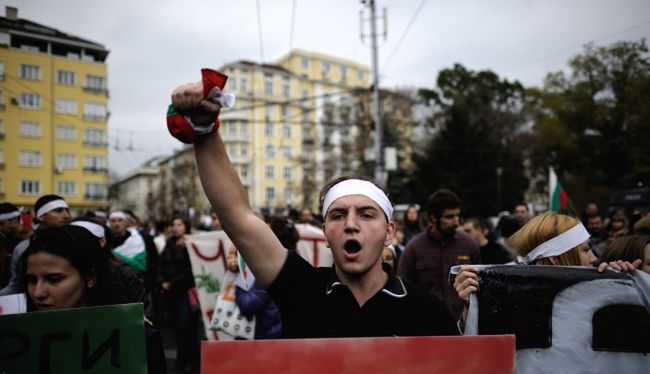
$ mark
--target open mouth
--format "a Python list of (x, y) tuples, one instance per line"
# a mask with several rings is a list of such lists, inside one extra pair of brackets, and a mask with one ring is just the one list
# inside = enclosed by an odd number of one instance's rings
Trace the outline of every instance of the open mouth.
[(346, 252), (351, 253), (355, 253), (360, 251), (361, 249), (361, 244), (356, 240), (349, 240), (345, 242), (343, 247)]

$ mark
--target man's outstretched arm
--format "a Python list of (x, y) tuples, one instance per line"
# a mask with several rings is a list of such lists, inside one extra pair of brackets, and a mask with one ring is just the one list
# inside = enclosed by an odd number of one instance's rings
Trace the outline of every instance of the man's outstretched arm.
[[(222, 139), (218, 133), (201, 137), (194, 143), (196, 161), (202, 186), (207, 197), (219, 217), (223, 229), (238, 249), (253, 272), (258, 282), (265, 287), (269, 286), (279, 272), (284, 263), (287, 253), (270, 228), (254, 214), (248, 201), (248, 197), (227, 155)], [(180, 86), (172, 93), (172, 104), (176, 110), (190, 113), (194, 124), (212, 123), (219, 114), (220, 105), (202, 99), (202, 85), (198, 83)]]

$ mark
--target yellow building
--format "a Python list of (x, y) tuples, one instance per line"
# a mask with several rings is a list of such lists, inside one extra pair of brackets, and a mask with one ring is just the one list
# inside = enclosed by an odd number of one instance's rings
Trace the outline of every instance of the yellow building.
[(353, 88), (368, 87), (369, 77), (369, 67), (351, 61), (318, 53), (295, 49), (274, 64), (260, 64), (248, 61), (237, 61), (223, 65), (220, 70), (231, 76), (225, 89), (237, 95), (236, 108), (221, 112), (222, 127), (220, 131), (231, 159), (242, 180), (254, 208), (266, 211), (291, 205), (296, 208), (304, 206), (316, 208), (318, 191), (324, 183), (326, 178), (320, 166), (327, 155), (323, 147), (326, 124), (322, 123), (327, 105), (349, 100)]
[(6, 7), (6, 17), (0, 17), (0, 162), (0, 200), (31, 208), (40, 195), (53, 193), (64, 196), (74, 213), (107, 205), (108, 159), (107, 123), (108, 113), (107, 67), (105, 63), (108, 51), (104, 46), (18, 17), (16, 8)]

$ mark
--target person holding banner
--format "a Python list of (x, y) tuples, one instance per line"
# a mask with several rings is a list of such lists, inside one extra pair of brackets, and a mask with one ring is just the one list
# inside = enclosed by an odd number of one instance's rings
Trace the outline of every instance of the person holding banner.
[[(321, 198), (326, 244), (332, 250), (335, 266), (328, 268), (314, 268), (294, 252), (285, 249), (269, 227), (253, 213), (245, 190), (229, 159), (218, 129), (219, 125), (218, 115), (222, 105), (232, 105), (234, 99), (226, 100), (222, 91), (228, 77), (213, 70), (203, 69), (203, 81), (195, 84), (187, 84), (174, 89), (167, 119), (169, 132), (183, 142), (194, 144), (197, 166), (204, 191), (221, 221), (222, 227), (244, 258), (259, 283), (268, 290), (282, 314), (283, 337), (295, 338), (443, 335), (456, 335), (457, 330), (451, 316), (443, 304), (435, 297), (400, 279), (382, 265), (381, 256), (383, 247), (391, 244), (396, 227), (393, 219), (393, 207), (384, 191), (369, 180), (345, 177), (336, 179), (326, 185), (321, 193)], [(395, 315), (404, 316), (395, 320)]]
[[(534, 265), (571, 266), (593, 267), (597, 259), (591, 250), (588, 241), (590, 236), (587, 230), (577, 218), (562, 214), (548, 212), (537, 216), (528, 221), (525, 225), (508, 239), (508, 246), (515, 250), (519, 256), (517, 262), (521, 264)], [(464, 301), (465, 307), (461, 316), (463, 322), (467, 316), (470, 294), (477, 291), (479, 287), (479, 281), (476, 268), (470, 265), (461, 267), (459, 272), (454, 281), (454, 287), (460, 298)], [(598, 266), (598, 271), (602, 272), (609, 267), (615, 270), (633, 273), (641, 263), (640, 259), (631, 263), (627, 261), (613, 261), (608, 263), (604, 262)]]
[[(59, 227), (39, 229), (33, 235), (20, 261), (18, 277), (19, 290), (27, 295), (27, 312), (46, 311), (116, 304), (120, 299), (113, 282), (107, 258), (98, 241), (87, 228), (75, 225), (66, 225)], [(149, 373), (166, 373), (166, 362), (160, 333), (147, 324), (145, 330), (146, 336), (147, 364)]]

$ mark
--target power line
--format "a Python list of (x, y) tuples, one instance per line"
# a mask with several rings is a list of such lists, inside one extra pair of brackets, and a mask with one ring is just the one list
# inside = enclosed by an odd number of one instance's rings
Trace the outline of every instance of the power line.
[(295, 28), (295, 20), (296, 16), (297, 0), (293, 0), (292, 3), (292, 9), (291, 24), (290, 33), (289, 49), (290, 51), (293, 47), (294, 36)]
[(382, 73), (385, 71), (386, 67), (390, 62), (395, 55), (401, 45), (402, 42), (408, 33), (418, 16), (421, 10), (425, 4), (427, 0), (422, 0), (419, 5), (414, 14), (411, 18), (407, 26), (398, 40), (398, 42), (389, 56), (386, 60), (383, 66)]
[(260, 62), (263, 63), (264, 61), (263, 38), (262, 30), (261, 11), (260, 0), (256, 0), (257, 13), (258, 35), (259, 42), (260, 56)]
[(517, 71), (525, 67), (531, 66), (539, 63), (556, 57), (562, 55), (564, 55), (577, 49), (582, 48), (585, 44), (602, 40), (610, 37), (616, 35), (630, 31), (650, 24), (650, 20), (649, 20), (642, 23), (623, 29), (606, 34), (590, 40), (585, 43), (581, 43), (580, 45), (571, 47), (554, 53), (519, 64), (505, 70), (507, 72), (512, 72)]

